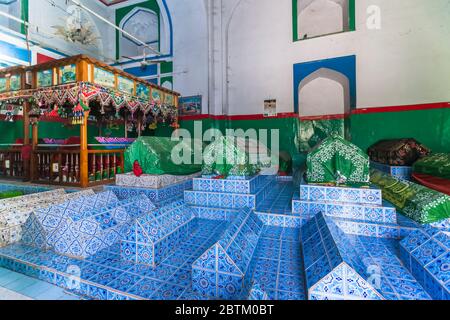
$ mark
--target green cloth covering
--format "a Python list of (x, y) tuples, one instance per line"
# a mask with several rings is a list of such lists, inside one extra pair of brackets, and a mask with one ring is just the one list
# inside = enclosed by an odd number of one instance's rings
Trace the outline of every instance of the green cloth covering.
[(6, 199), (13, 198), (21, 196), (25, 195), (24, 194), (22, 191), (10, 190), (12, 191), (8, 191), (2, 192), (0, 194), (0, 199)]
[[(194, 150), (197, 150), (197, 154), (202, 155), (202, 143), (195, 140), (184, 139), (182, 142), (172, 141), (171, 138), (161, 137), (139, 137), (132, 145), (128, 147), (125, 153), (125, 172), (131, 172), (133, 169), (133, 164), (137, 159), (145, 174), (154, 175), (161, 175), (165, 174), (172, 175), (191, 175), (201, 170), (201, 164), (194, 164)], [(181, 164), (174, 163), (172, 159), (172, 150), (180, 151), (179, 156), (188, 160)]]
[(337, 119), (335, 120), (310, 120), (302, 121), (299, 130), (299, 151), (307, 153), (312, 151), (313, 148), (317, 146), (320, 142), (333, 135), (337, 135), (342, 137), (346, 137), (345, 128), (345, 121), (341, 119)]
[(220, 137), (205, 148), (202, 172), (205, 175), (214, 175), (227, 177), (230, 176), (240, 176), (238, 177), (252, 176), (258, 173), (261, 168), (270, 166), (271, 163), (270, 158), (266, 159), (261, 159), (258, 155), (257, 147), (259, 147), (261, 154), (270, 156), (267, 147), (253, 140), (249, 140), (247, 144), (244, 139), (232, 137)]
[(414, 164), (413, 169), (414, 173), (424, 174), (442, 178), (450, 180), (450, 154), (438, 153), (423, 158), (419, 160)]
[(361, 185), (368, 184), (370, 179), (369, 173), (370, 167), (369, 157), (359, 148), (337, 135), (332, 135), (317, 146), (307, 155), (307, 183), (314, 183), (329, 184), (333, 183), (337, 185)]
[(371, 182), (382, 189), (383, 200), (384, 199), (392, 203), (398, 210), (411, 219), (419, 223), (426, 224), (438, 222), (450, 218), (450, 197), (444, 194), (428, 188), (405, 180), (401, 180), (377, 170), (371, 170)]

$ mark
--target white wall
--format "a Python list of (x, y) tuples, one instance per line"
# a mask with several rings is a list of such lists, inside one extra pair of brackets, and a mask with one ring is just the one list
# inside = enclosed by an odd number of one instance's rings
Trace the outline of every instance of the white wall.
[[(450, 91), (447, 86), (450, 81), (450, 4), (448, 0), (425, 1), (421, 0), (356, 0), (356, 31), (296, 42), (292, 41), (292, 0), (229, 0), (215, 2), (216, 6), (222, 5), (214, 19), (221, 19), (221, 34), (213, 33), (217, 37), (221, 37), (226, 55), (223, 59), (214, 60), (214, 72), (225, 74), (225, 80), (220, 83), (215, 83), (214, 89), (220, 91), (224, 97), (220, 100), (212, 101), (214, 110), (223, 110), (230, 115), (263, 113), (263, 100), (270, 98), (278, 100), (278, 112), (293, 112), (293, 65), (302, 62), (352, 55), (357, 55), (357, 108), (428, 103), (450, 101)], [(368, 5), (378, 5), (381, 9), (382, 26), (380, 30), (369, 30), (366, 26)]]
[(208, 22), (204, 0), (191, 0), (187, 1), (171, 0), (167, 0), (167, 4), (172, 18), (174, 37), (174, 55), (173, 59), (174, 69), (174, 90), (185, 96), (202, 95), (203, 101), (203, 113), (208, 113), (209, 90), (208, 85)]

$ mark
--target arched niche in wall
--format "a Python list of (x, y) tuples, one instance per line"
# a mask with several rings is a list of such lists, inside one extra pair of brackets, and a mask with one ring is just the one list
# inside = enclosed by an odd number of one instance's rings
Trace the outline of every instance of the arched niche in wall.
[(351, 108), (350, 87), (349, 79), (341, 73), (327, 68), (322, 68), (312, 73), (301, 81), (298, 90), (299, 111), (300, 117), (328, 115), (345, 114), (349, 112)]
[[(159, 50), (159, 18), (157, 13), (148, 9), (142, 8), (134, 8), (121, 22), (120, 27), (130, 34), (141, 40), (156, 50)], [(144, 49), (143, 45), (132, 38), (121, 32), (119, 38), (120, 54), (123, 56), (134, 57), (143, 55)], [(147, 52), (149, 55), (151, 52)]]
[[(166, 4), (166, 0), (148, 0), (148, 1), (125, 7), (116, 10), (116, 23), (127, 32), (133, 35), (164, 55), (170, 56), (173, 52), (172, 41), (173, 43), (172, 26), (171, 17)], [(156, 54), (149, 49), (144, 50), (144, 46), (137, 41), (120, 32), (117, 32), (117, 44), (116, 55), (119, 60), (122, 56), (137, 58), (142, 57), (145, 51), (146, 56), (155, 56)]]
[(355, 0), (293, 0), (294, 40), (301, 40), (355, 30)]

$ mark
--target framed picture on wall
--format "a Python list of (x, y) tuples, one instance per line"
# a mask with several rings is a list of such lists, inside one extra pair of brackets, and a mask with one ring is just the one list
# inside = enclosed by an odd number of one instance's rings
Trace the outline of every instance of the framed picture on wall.
[(37, 87), (48, 87), (53, 85), (53, 71), (51, 70), (43, 70), (45, 71), (41, 71), (37, 72)]
[(202, 114), (202, 98), (201, 94), (196, 96), (182, 97), (179, 98), (179, 115), (181, 116), (198, 115)]
[(60, 67), (60, 71), (59, 69), (60, 75), (60, 83), (63, 84), (71, 83), (76, 82), (76, 67), (77, 66), (74, 64), (69, 65)]
[(108, 71), (100, 68), (95, 67), (94, 70), (94, 82), (99, 85), (107, 87), (114, 88), (115, 86), (115, 77), (114, 73)]
[(136, 96), (142, 99), (149, 99), (150, 95), (150, 91), (149, 87), (143, 84), (139, 83), (136, 87)]
[(10, 77), (10, 90), (13, 91), (17, 91), (21, 89), (21, 75), (14, 75)]
[(269, 100), (265, 100), (264, 103), (264, 116), (267, 117), (276, 117), (277, 115), (277, 100), (275, 99), (271, 99)]
[(0, 92), (4, 92), (7, 91), (7, 79), (5, 78), (0, 78)]

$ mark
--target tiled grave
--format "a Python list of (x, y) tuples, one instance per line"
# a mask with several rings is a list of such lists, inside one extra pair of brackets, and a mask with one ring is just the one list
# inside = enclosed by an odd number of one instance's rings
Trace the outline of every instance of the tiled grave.
[[(198, 228), (190, 234), (189, 240), (185, 242), (171, 255), (155, 268), (122, 261), (120, 255), (120, 245), (118, 244), (103, 250), (85, 260), (76, 259), (57, 254), (50, 251), (42, 251), (37, 248), (17, 244), (6, 247), (0, 249), (0, 266), (56, 285), (84, 297), (103, 300), (130, 300), (141, 299), (164, 300), (178, 300), (207, 299), (207, 298), (191, 290), (191, 279), (192, 263), (205, 251), (215, 243), (229, 224), (225, 222), (197, 219)], [(80, 283), (73, 282), (74, 276), (80, 278)]]
[(229, 208), (237, 209), (246, 208), (256, 209), (256, 204), (262, 202), (270, 192), (269, 187), (271, 183), (276, 178), (273, 176), (267, 176), (259, 175), (248, 179), (216, 179), (204, 178), (194, 179), (193, 190), (185, 191), (185, 201), (189, 204), (195, 206)]
[(128, 173), (126, 174), (120, 174), (116, 175), (116, 186), (124, 187), (141, 188), (156, 189), (160, 189), (168, 187), (173, 185), (182, 183), (187, 182), (199, 176), (201, 173), (185, 176), (163, 175), (151, 175), (145, 174), (139, 177), (138, 177), (132, 173)]
[(22, 237), (22, 231), (23, 225), (29, 217), (32, 212), (39, 209), (45, 208), (74, 199), (80, 198), (80, 197), (94, 194), (92, 189), (71, 193), (67, 193), (62, 189), (58, 189), (39, 193), (29, 194), (15, 198), (0, 200), (0, 246), (4, 246), (10, 244), (20, 241)]
[(121, 200), (122, 200), (142, 194), (146, 195), (150, 200), (156, 204), (166, 201), (170, 201), (176, 198), (179, 198), (183, 196), (185, 190), (192, 189), (192, 180), (180, 183), (159, 189), (154, 189), (134, 187), (125, 187), (113, 185), (103, 187), (107, 191), (111, 191)]
[[(89, 237), (105, 239), (103, 235), (114, 229), (107, 245), (95, 245), (89, 254), (54, 249), (49, 251), (23, 244), (13, 244), (0, 249), (0, 266), (57, 285), (84, 298), (109, 300), (128, 299), (178, 300), (235, 299), (266, 300), (343, 299), (378, 299), (395, 300), (448, 299), (448, 282), (446, 275), (449, 260), (448, 229), (446, 221), (423, 228), (403, 215), (397, 215), (390, 204), (382, 202), (381, 191), (373, 188), (337, 188), (322, 186), (302, 185), (300, 190), (294, 190), (292, 181), (272, 177), (217, 180), (204, 177), (159, 189), (112, 186), (105, 188), (111, 192), (67, 202), (54, 211), (49, 219), (41, 219), (40, 224), (48, 228), (59, 218), (73, 225), (69, 232), (63, 230), (67, 223), (58, 224), (57, 228), (63, 236), (59, 238), (67, 242), (86, 231)], [(119, 240), (124, 240), (136, 248), (143, 244), (157, 253), (153, 256), (143, 250), (144, 263), (138, 259), (139, 252), (137, 248), (131, 259), (124, 259), (125, 249)], [(253, 197), (255, 202), (238, 204), (246, 208), (235, 207), (233, 195)], [(190, 205), (179, 199), (192, 193), (207, 195)], [(100, 233), (92, 233), (86, 223), (82, 229), (74, 228), (78, 223), (90, 221), (94, 220)], [(309, 204), (299, 212), (296, 201)], [(78, 274), (81, 280), (79, 286), (72, 281)], [(47, 236), (52, 242), (58, 237)]]
[(201, 255), (192, 265), (192, 290), (204, 296), (220, 299), (237, 299), (247, 295), (246, 289), (251, 288), (251, 276), (255, 266), (253, 256), (263, 228), (263, 225), (251, 209), (242, 209), (231, 223), (219, 240), (219, 241)]
[[(310, 185), (303, 182), (300, 187), (300, 193), (295, 195), (292, 202), (292, 213), (301, 217), (304, 223), (319, 213), (335, 218), (350, 230), (350, 226), (354, 229), (359, 227), (369, 229), (377, 229), (381, 224), (380, 230), (384, 230), (385, 233), (394, 232), (400, 233), (400, 229), (397, 224), (397, 213), (395, 207), (386, 202), (383, 202), (381, 190), (373, 187), (367, 188), (331, 187), (332, 186)], [(377, 230), (369, 234), (362, 234), (369, 236), (377, 236)]]
[(403, 180), (407, 180), (411, 181), (413, 172), (412, 167), (408, 166), (392, 166), (375, 162), (371, 161), (371, 168), (376, 169), (391, 175), (395, 177)]
[(332, 218), (320, 214), (315, 217), (302, 228), (302, 239), (308, 296), (313, 300), (356, 300), (409, 299), (413, 300), (430, 298), (424, 289), (412, 276), (402, 264), (391, 248), (397, 242), (374, 238), (366, 238), (357, 236), (347, 235), (334, 223)]
[(158, 209), (154, 209), (139, 217), (133, 222), (129, 231), (121, 240), (121, 254), (122, 260), (139, 264), (143, 264), (155, 267), (160, 263), (188, 239), (189, 235), (196, 227), (193, 222), (194, 214), (192, 210), (181, 200)]
[(400, 242), (400, 255), (404, 263), (415, 278), (425, 289), (432, 298), (438, 300), (450, 300), (450, 233), (446, 231), (442, 231), (431, 227), (426, 228), (417, 230), (413, 232), (406, 238)]
[(150, 200), (146, 199), (144, 195), (138, 196), (135, 201), (131, 198), (120, 203), (112, 192), (105, 192), (96, 195), (80, 198), (48, 208), (34, 211), (24, 225), (23, 243), (45, 250), (50, 249), (58, 253), (73, 257), (86, 258), (91, 256), (103, 249), (113, 245), (129, 230), (131, 221), (137, 215), (144, 214), (154, 207)]

